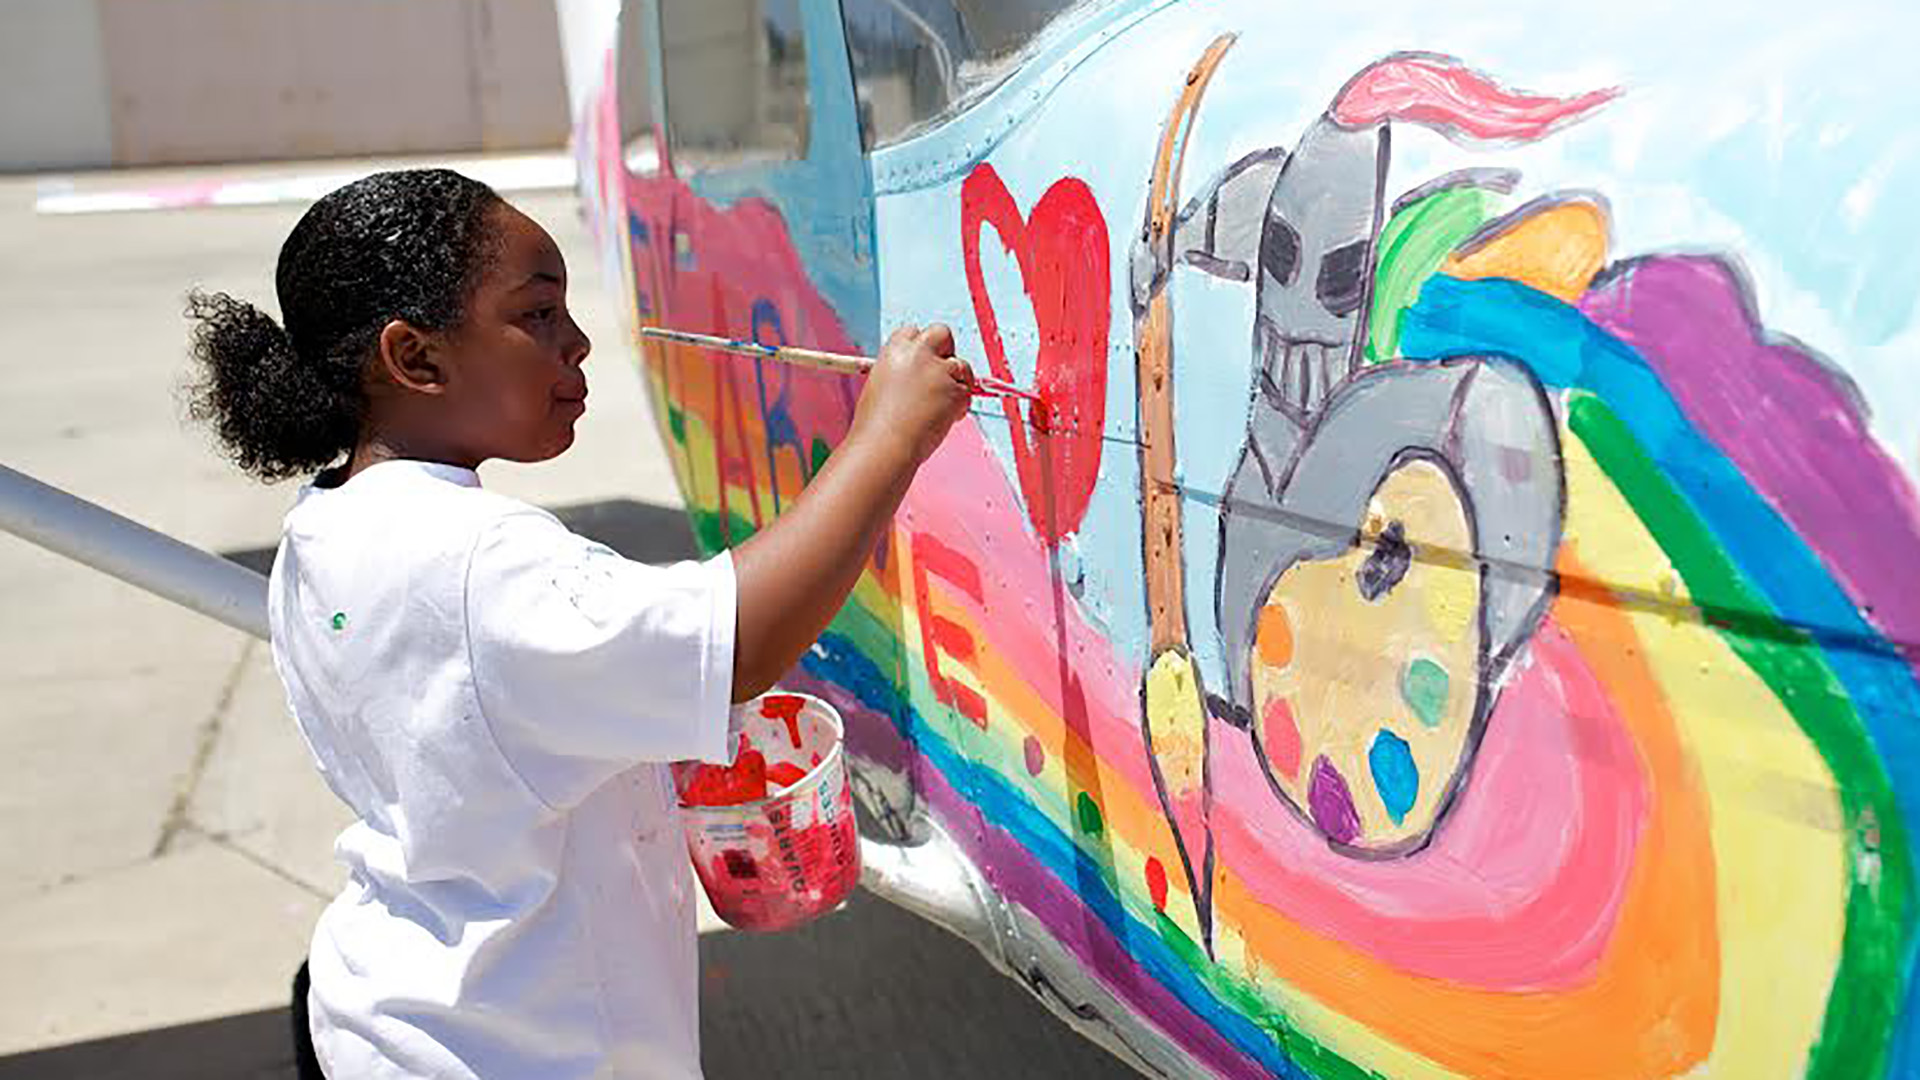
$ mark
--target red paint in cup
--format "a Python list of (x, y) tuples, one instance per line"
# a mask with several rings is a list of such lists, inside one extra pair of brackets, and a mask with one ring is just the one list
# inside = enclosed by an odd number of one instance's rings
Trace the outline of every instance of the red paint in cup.
[(843, 727), (836, 711), (824, 701), (805, 695), (774, 693), (742, 706), (741, 747), (731, 767), (689, 763), (674, 767), (684, 829), (694, 866), (715, 912), (736, 929), (770, 931), (795, 927), (838, 907), (857, 883), (861, 861), (843, 749)]

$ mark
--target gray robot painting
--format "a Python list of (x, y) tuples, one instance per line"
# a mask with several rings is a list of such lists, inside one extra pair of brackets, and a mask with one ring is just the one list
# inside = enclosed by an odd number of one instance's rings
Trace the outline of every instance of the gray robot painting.
[[(1244, 439), (1222, 493), (1213, 610), (1225, 663), (1224, 684), (1206, 693), (1207, 712), (1248, 732), (1275, 797), (1340, 851), (1356, 857), (1389, 858), (1423, 848), (1459, 792), (1507, 672), (1523, 651), (1552, 595), (1551, 563), (1560, 540), (1564, 495), (1556, 418), (1543, 390), (1521, 365), (1494, 355), (1433, 363), (1367, 355), (1368, 327), (1386, 196), (1393, 123), (1412, 123), (1465, 143), (1539, 139), (1605, 99), (1554, 99), (1558, 112), (1521, 121), (1473, 115), (1471, 90), (1492, 82), (1451, 58), (1397, 53), (1363, 69), (1310, 125), (1293, 150), (1261, 150), (1230, 164), (1185, 205), (1165, 236), (1144, 235), (1131, 260), (1134, 310), (1141, 312), (1181, 268), (1252, 286), (1251, 389)], [(1400, 197), (1399, 206), (1456, 187), (1511, 189), (1516, 178), (1509, 170), (1475, 169), (1441, 176)], [(1539, 208), (1531, 205), (1485, 227), (1494, 234)]]

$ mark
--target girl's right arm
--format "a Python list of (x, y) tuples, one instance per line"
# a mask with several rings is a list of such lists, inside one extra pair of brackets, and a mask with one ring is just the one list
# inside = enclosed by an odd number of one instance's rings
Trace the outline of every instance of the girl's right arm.
[(847, 437), (793, 504), (779, 519), (732, 551), (737, 603), (732, 691), (735, 702), (748, 700), (771, 687), (823, 633), (853, 588), (918, 469), (970, 405), (971, 375), (964, 362), (955, 359), (951, 329), (939, 324), (919, 331), (906, 327), (893, 332), (868, 378)]

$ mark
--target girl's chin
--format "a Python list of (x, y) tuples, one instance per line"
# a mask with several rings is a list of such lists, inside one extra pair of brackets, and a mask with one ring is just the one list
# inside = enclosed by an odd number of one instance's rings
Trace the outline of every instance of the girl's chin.
[(539, 460), (548, 460), (558, 456), (568, 450), (576, 441), (576, 431), (573, 423), (569, 421), (550, 444), (548, 449)]
[(531, 464), (549, 460), (559, 456), (570, 448), (576, 440), (576, 430), (571, 420), (550, 430), (544, 438), (536, 444), (515, 452), (495, 455), (503, 459), (523, 464)]

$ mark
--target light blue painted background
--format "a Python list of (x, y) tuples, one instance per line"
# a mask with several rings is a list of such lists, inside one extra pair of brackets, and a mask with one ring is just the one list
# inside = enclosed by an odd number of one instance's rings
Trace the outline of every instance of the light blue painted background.
[[(968, 165), (986, 157), (1025, 213), (1063, 175), (1086, 181), (1105, 211), (1113, 251), (1108, 433), (1130, 439), (1135, 413), (1126, 255), (1140, 225), (1156, 139), (1186, 71), (1218, 32), (1240, 33), (1202, 102), (1181, 178), (1184, 199), (1221, 167), (1257, 147), (1290, 147), (1353, 73), (1389, 51), (1420, 50), (1454, 54), (1513, 89), (1565, 95), (1615, 85), (1626, 93), (1584, 121), (1532, 146), (1459, 147), (1416, 125), (1394, 125), (1388, 199), (1444, 172), (1472, 165), (1518, 168), (1523, 177), (1508, 206), (1564, 188), (1601, 192), (1613, 207), (1613, 259), (1661, 251), (1707, 251), (1737, 256), (1750, 274), (1766, 326), (1799, 339), (1849, 373), (1861, 386), (1878, 434), (1912, 475), (1920, 436), (1920, 248), (1920, 125), (1913, 120), (1910, 53), (1920, 27), (1920, 5), (1840, 0), (1819, 5), (1723, 4), (1682, 12), (1655, 0), (1626, 0), (1595, 16), (1559, 6), (1460, 0), (1446, 5), (1376, 2), (1362, 18), (1349, 7), (1228, 0), (1162, 4), (1119, 1), (1099, 9), (1076, 34), (1058, 34), (1011, 82), (963, 118), (874, 156), (882, 323), (942, 320), (955, 325), (962, 352), (985, 364), (963, 270), (958, 191)], [(1250, 372), (1251, 290), (1184, 270), (1175, 282), (1177, 423), (1184, 482), (1197, 493), (1219, 493), (1243, 440)], [(1066, 561), (1086, 567), (1085, 607), (1122, 649), (1143, 643), (1137, 463), (1131, 447), (1109, 442), (1094, 500)], [(1189, 501), (1186, 518), (1189, 610), (1195, 648), (1211, 681), (1223, 677), (1211, 612), (1217, 521), (1207, 506)], [(982, 262), (1013, 367), (1031, 371), (1033, 324), (1014, 264), (985, 229)], [(996, 409), (982, 424), (1012, 478), (1012, 452)]]

